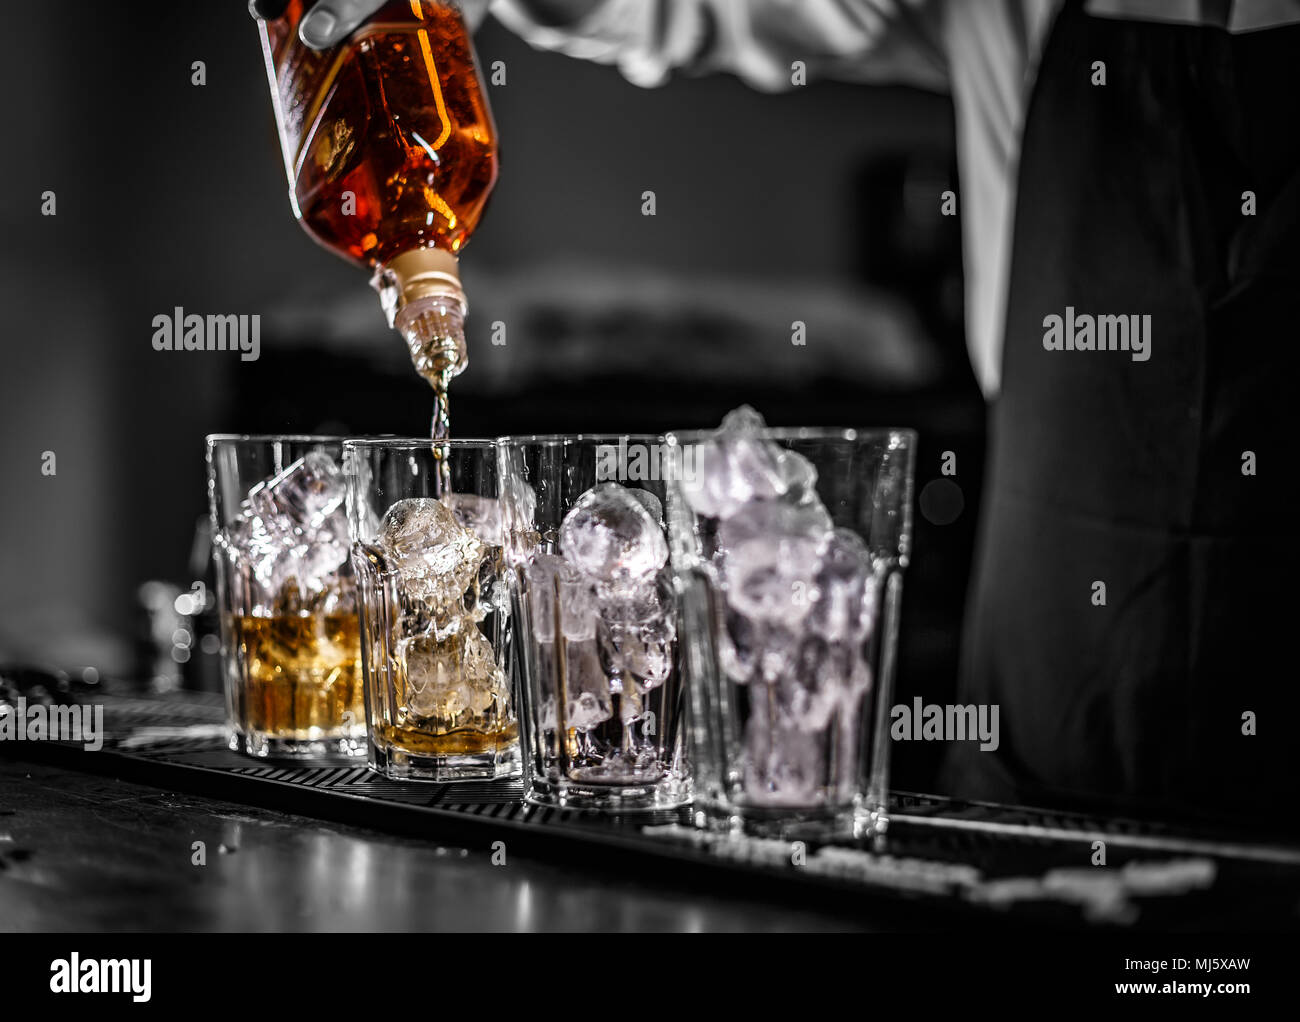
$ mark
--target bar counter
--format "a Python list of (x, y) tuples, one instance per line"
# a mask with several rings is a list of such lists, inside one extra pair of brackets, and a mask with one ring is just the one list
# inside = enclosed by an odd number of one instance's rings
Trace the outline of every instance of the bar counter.
[(1300, 921), (1300, 848), (1284, 842), (1188, 833), (1155, 824), (949, 800), (895, 791), (884, 847), (820, 846), (736, 838), (694, 830), (686, 813), (611, 819), (526, 806), (508, 784), (440, 785), (383, 781), (360, 764), (289, 765), (243, 758), (224, 748), (217, 699), (192, 694), (161, 699), (105, 697), (106, 742), (98, 752), (50, 741), (0, 742), (0, 930), (133, 931), (779, 931), (957, 930), (1048, 926), (1066, 930), (1294, 929)]

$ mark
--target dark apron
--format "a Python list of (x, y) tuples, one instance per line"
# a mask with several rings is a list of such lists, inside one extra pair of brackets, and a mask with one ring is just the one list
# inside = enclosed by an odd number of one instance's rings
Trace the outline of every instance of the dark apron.
[[(1216, 29), (1093, 18), (1068, 1), (1051, 32), (1030, 101), (1021, 156), (1001, 395), (992, 409), (989, 483), (968, 613), (962, 702), (999, 704), (1000, 746), (994, 753), (955, 743), (944, 774), (948, 789), (969, 798), (1219, 819), (1246, 817), (1270, 826), (1298, 827), (1300, 778), (1300, 437), (1290, 430), (1300, 399), (1300, 27), (1233, 36)], [(1068, 305), (1079, 315), (1151, 315), (1150, 359), (1142, 363), (1125, 351), (1045, 350), (1045, 316), (1065, 316)], [(1243, 191), (1256, 193), (1257, 215), (1242, 216)], [(1091, 85), (1093, 62), (1105, 61), (1107, 84)], [(1257, 735), (1243, 736), (1243, 713), (1255, 713)], [(1242, 474), (1246, 451), (1254, 451), (1257, 475)], [(1105, 582), (1105, 606), (1094, 605), (1095, 582)]]

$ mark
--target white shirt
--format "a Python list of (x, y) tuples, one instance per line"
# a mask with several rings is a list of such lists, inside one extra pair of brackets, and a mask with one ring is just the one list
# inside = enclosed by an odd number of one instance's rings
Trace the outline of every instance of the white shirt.
[[(617, 66), (632, 83), (647, 86), (662, 84), (674, 70), (732, 72), (760, 90), (775, 91), (792, 88), (792, 62), (803, 61), (810, 77), (867, 82), (899, 82), (951, 92), (956, 116), (957, 151), (962, 187), (958, 203), (963, 226), (968, 347), (975, 374), (988, 399), (998, 391), (1010, 264), (1010, 248), (1020, 134), (1039, 56), (1062, 0), (604, 0), (577, 23), (559, 28), (544, 26), (529, 14), (527, 0), (496, 0), (492, 13), (536, 47)], [(1232, 31), (1247, 31), (1300, 21), (1300, 0), (1232, 0), (1215, 19), (1200, 0), (1088, 0), (1089, 14), (1145, 20), (1217, 25)]]

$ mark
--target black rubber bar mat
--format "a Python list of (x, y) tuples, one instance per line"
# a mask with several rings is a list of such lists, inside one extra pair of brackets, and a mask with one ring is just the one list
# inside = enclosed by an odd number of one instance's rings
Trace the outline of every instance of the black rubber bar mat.
[(756, 897), (846, 904), (844, 899), (906, 901), (924, 909), (931, 924), (947, 917), (980, 925), (1028, 922), (1069, 928), (1087, 925), (1154, 928), (1300, 928), (1300, 846), (1197, 835), (1150, 823), (975, 803), (909, 793), (893, 794), (889, 834), (882, 849), (846, 843), (807, 845), (718, 834), (693, 829), (685, 810), (612, 816), (528, 805), (518, 782), (402, 783), (379, 777), (358, 761), (323, 764), (253, 760), (226, 749), (220, 698), (189, 693), (149, 698), (104, 695), (104, 746), (89, 752), (76, 743), (3, 740), (0, 751), (168, 788), (411, 836), (483, 844), (504, 840), (511, 849), (602, 866), (640, 860), (669, 878), (750, 893)]

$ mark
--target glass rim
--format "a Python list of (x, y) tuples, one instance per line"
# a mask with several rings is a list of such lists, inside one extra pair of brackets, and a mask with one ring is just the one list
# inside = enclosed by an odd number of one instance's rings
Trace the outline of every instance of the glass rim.
[(503, 446), (520, 446), (536, 444), (557, 444), (570, 442), (615, 443), (622, 440), (641, 442), (666, 442), (667, 433), (608, 433), (556, 433), (534, 434), (515, 434), (499, 436), (496, 442)]
[[(915, 429), (908, 427), (879, 426), (875, 427), (829, 427), (814, 426), (810, 427), (765, 427), (750, 434), (766, 440), (834, 440), (850, 442), (897, 437), (915, 445), (918, 435)], [(669, 444), (686, 443), (699, 443), (717, 438), (717, 429), (702, 430), (674, 430), (665, 434), (665, 439)]]
[(228, 433), (213, 433), (205, 435), (205, 444), (210, 447), (225, 444), (315, 443), (320, 444), (342, 444), (351, 438), (345, 436), (326, 434), (250, 434)]
[(382, 449), (386, 448), (430, 450), (434, 446), (447, 446), (452, 448), (473, 449), (490, 448), (496, 446), (498, 441), (491, 438), (472, 437), (466, 438), (457, 437), (438, 440), (430, 437), (408, 437), (395, 435), (391, 436), (346, 438), (343, 442), (344, 447)]

